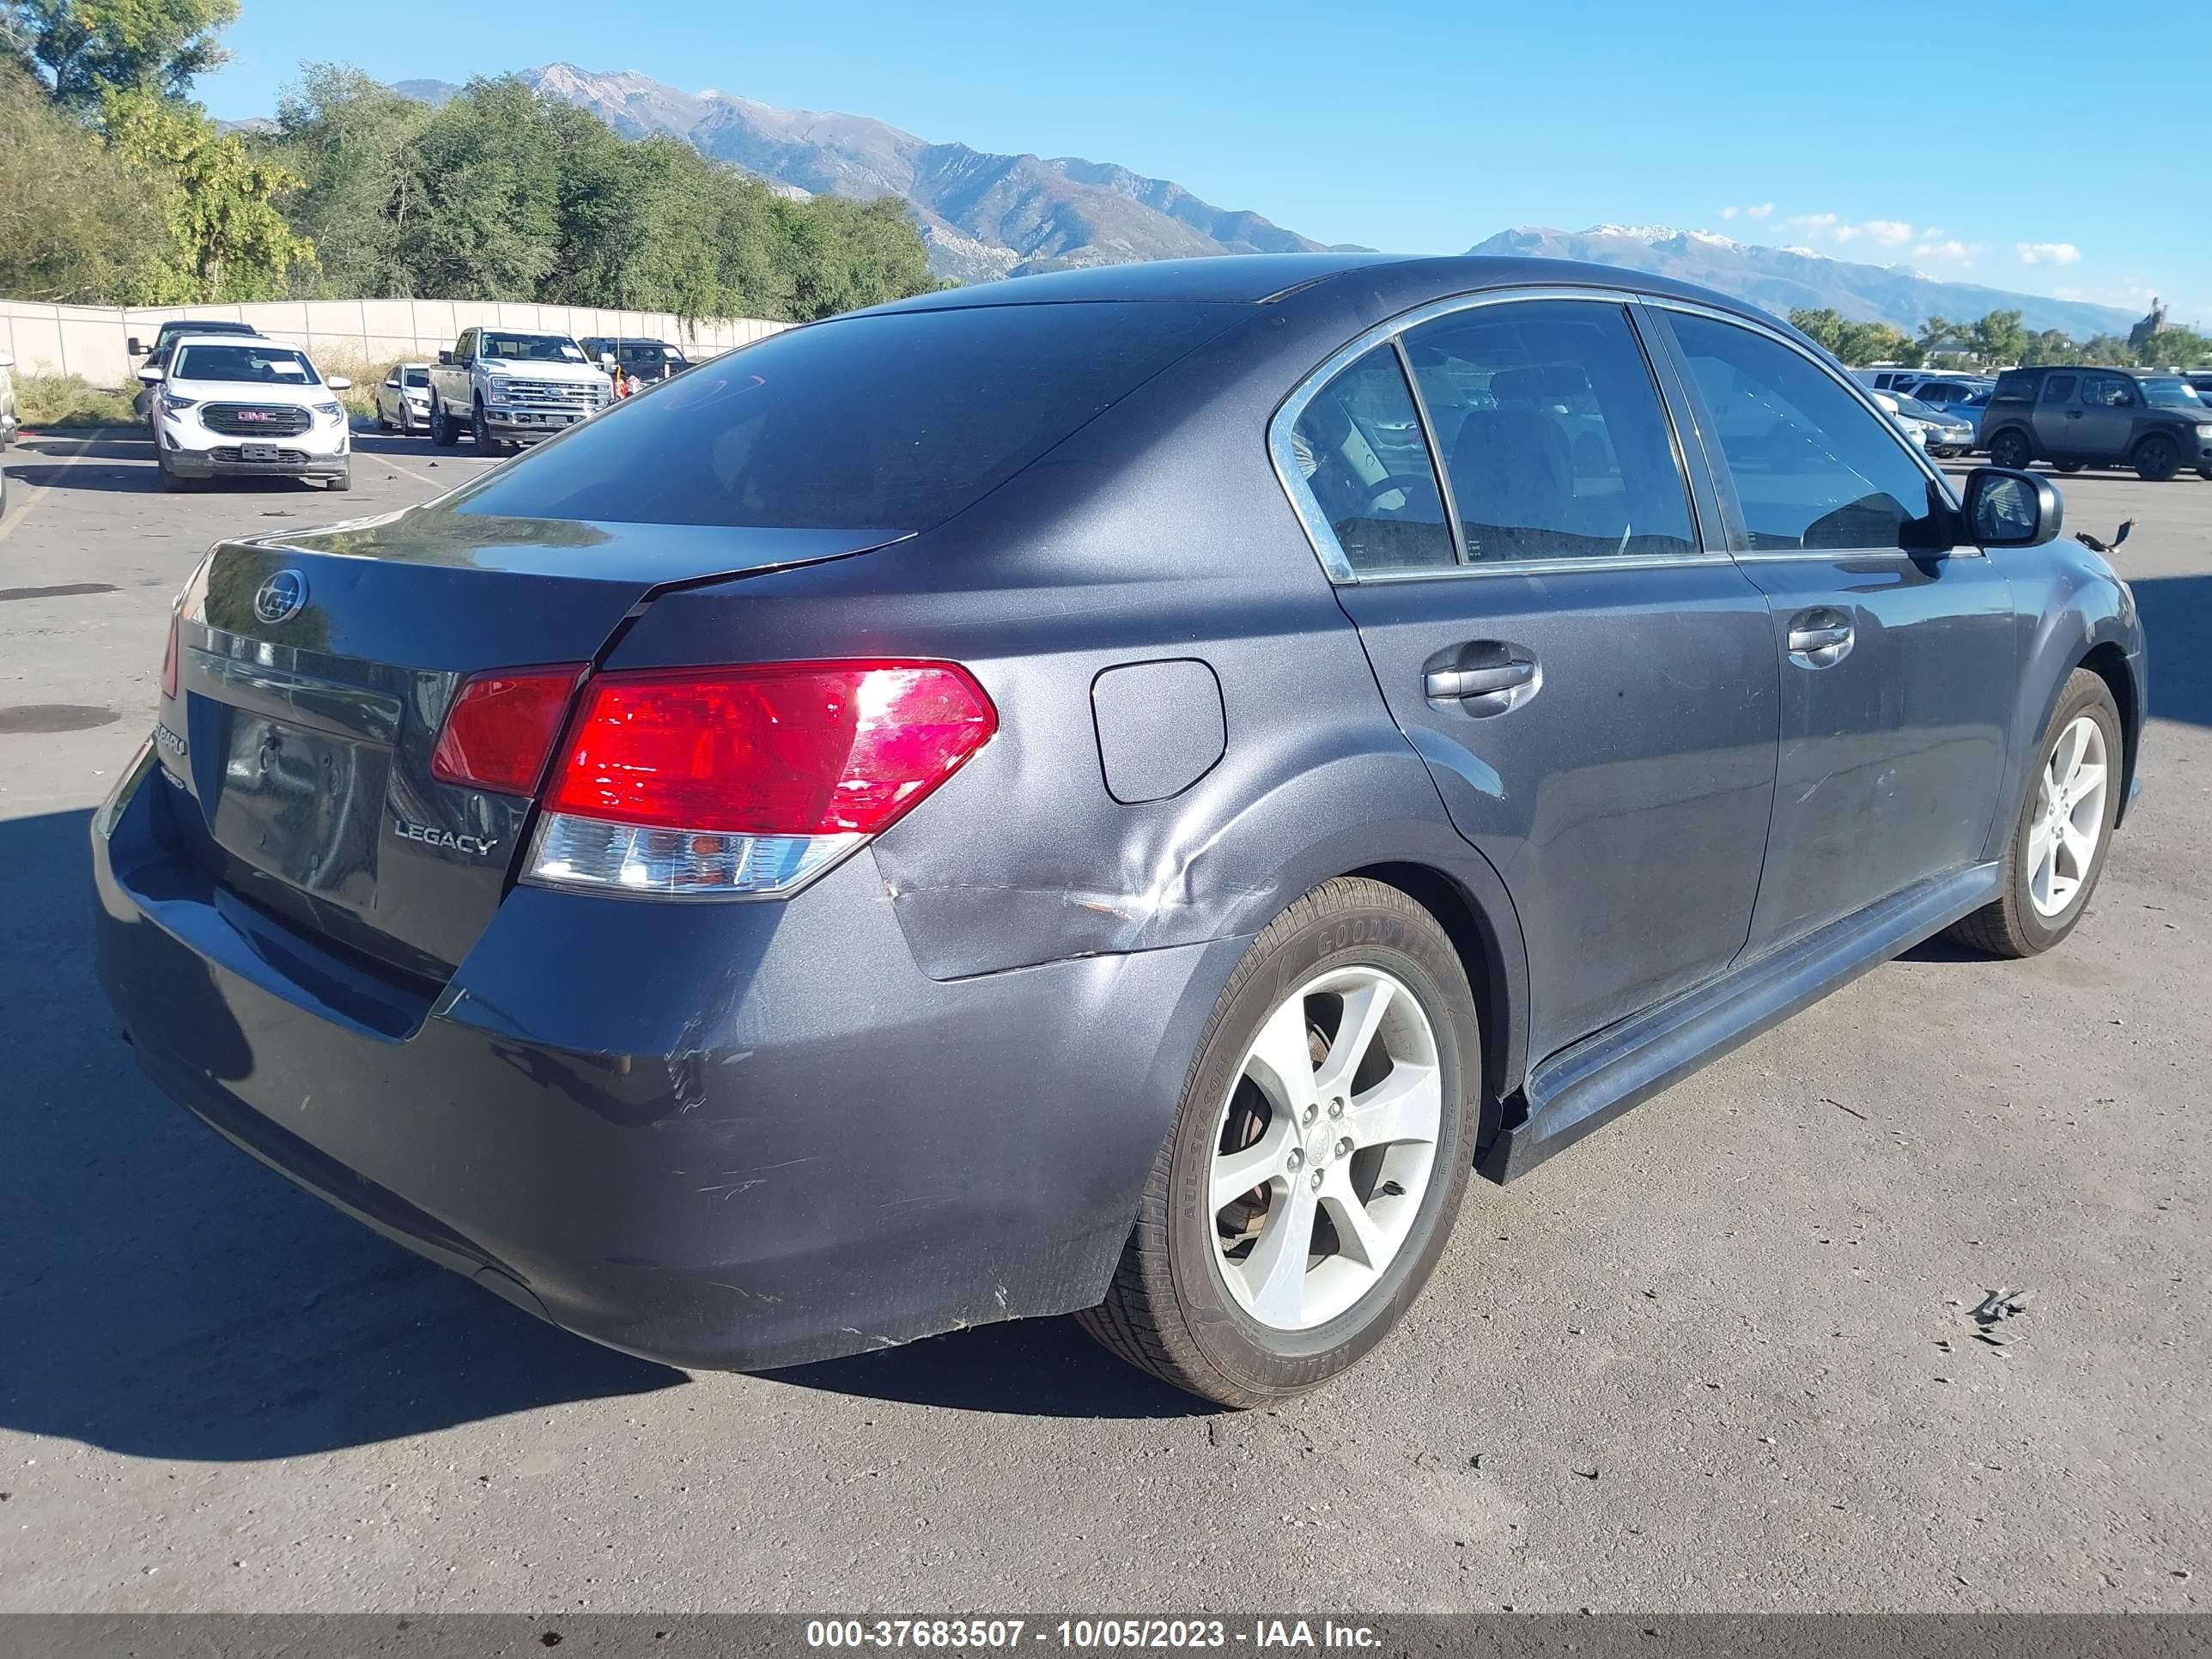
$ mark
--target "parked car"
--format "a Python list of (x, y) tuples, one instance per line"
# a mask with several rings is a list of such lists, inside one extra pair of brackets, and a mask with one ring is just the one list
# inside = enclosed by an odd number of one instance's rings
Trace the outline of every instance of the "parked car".
[[(1009, 1317), (1075, 1311), (1111, 1351), (1202, 1396), (1248, 1407), (1315, 1387), (1395, 1326), (1443, 1252), (1472, 1169), (1505, 1180), (1896, 952), (1942, 930), (2000, 957), (2045, 951), (2081, 921), (2135, 783), (2145, 643), (2128, 588), (2061, 524), (2049, 481), (1984, 467), (1954, 488), (1822, 350), (1742, 302), (1651, 276), (1551, 261), (1310, 254), (1123, 264), (963, 288), (789, 330), (709, 363), (428, 503), (337, 529), (222, 541), (179, 597), (154, 734), (94, 819), (98, 971), (143, 1066), (189, 1109), (307, 1188), (530, 1311), (620, 1348), (690, 1366), (779, 1366)], [(1678, 1134), (1731, 1134), (1680, 1097)]]
[(657, 339), (617, 338), (592, 336), (580, 342), (590, 361), (611, 374), (617, 365), (632, 381), (653, 384), (690, 368), (690, 363), (678, 347)]
[(2185, 377), (2202, 401), (2212, 406), (2212, 370), (2192, 370)]
[(1947, 413), (1966, 415), (1969, 420), (1978, 419), (1978, 411), (1985, 406), (1995, 382), (1993, 378), (1947, 375), (1923, 378), (1905, 389), (1906, 394)]
[[(259, 331), (252, 325), (238, 321), (180, 319), (163, 321), (159, 326), (149, 348), (142, 352), (142, 342), (138, 337), (128, 337), (125, 345), (130, 356), (146, 358), (140, 367), (166, 369), (171, 348), (179, 337), (188, 335), (207, 337), (222, 336), (261, 338)], [(154, 416), (152, 383), (147, 382), (142, 373), (140, 387), (134, 396), (133, 410), (138, 418), (149, 421), (151, 430)]]
[(407, 434), (428, 428), (430, 392), (428, 365), (417, 362), (394, 365), (379, 387), (378, 415), (380, 428)]
[(19, 429), (16, 400), (12, 378), (14, 360), (11, 355), (0, 352), (0, 517), (4, 517), (7, 508), (7, 490), (4, 459), (6, 452)]
[(430, 369), (429, 430), (434, 444), (450, 447), (466, 432), (483, 454), (512, 449), (551, 437), (607, 407), (613, 399), (610, 377), (587, 362), (582, 348), (568, 335), (488, 328), (466, 329)]
[(1901, 393), (1876, 394), (1889, 398), (1895, 406), (1893, 412), (1900, 425), (1932, 455), (1941, 459), (1950, 459), (1967, 454), (1974, 447), (1977, 431), (1972, 422), (1930, 405), (1915, 396)]
[(163, 489), (176, 490), (217, 476), (301, 477), (319, 480), (333, 492), (350, 489), (350, 434), (345, 409), (335, 394), (351, 386), (346, 377), (324, 377), (300, 349), (261, 338), (185, 334), (167, 349), (167, 369), (151, 362), (138, 373), (154, 395), (156, 459)]
[(2067, 471), (2088, 465), (2130, 466), (2145, 480), (2170, 479), (2185, 465), (2212, 480), (2212, 412), (2188, 381), (2177, 375), (2119, 368), (2041, 367), (2008, 370), (1999, 378), (1982, 422), (1981, 436), (1993, 465), (2019, 469), (2040, 458)]

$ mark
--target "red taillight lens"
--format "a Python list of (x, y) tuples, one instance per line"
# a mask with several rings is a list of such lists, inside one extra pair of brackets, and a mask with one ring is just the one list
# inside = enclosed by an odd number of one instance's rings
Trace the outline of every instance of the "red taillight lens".
[(994, 733), (996, 713), (981, 687), (958, 665), (934, 662), (835, 661), (734, 669), (662, 671), (607, 674), (592, 680), (544, 803), (549, 811), (609, 823), (760, 836), (875, 834), (926, 796)]
[(450, 709), (432, 757), (433, 775), (442, 781), (515, 795), (529, 795), (536, 792), (585, 664), (486, 673), (466, 681)]
[(173, 611), (166, 638), (161, 672), (161, 685), (162, 698), (173, 701), (177, 696), (179, 688), (179, 618), (178, 611)]

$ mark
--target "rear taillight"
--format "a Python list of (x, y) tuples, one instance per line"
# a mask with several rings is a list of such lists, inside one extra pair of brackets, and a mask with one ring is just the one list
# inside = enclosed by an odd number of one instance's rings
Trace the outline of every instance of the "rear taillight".
[(966, 670), (949, 663), (862, 660), (612, 673), (591, 679), (550, 778), (526, 879), (539, 884), (629, 893), (701, 896), (787, 893), (896, 820), (939, 786), (995, 732), (995, 710)]
[(173, 700), (177, 696), (179, 687), (179, 611), (173, 610), (166, 638), (161, 672), (161, 689), (163, 700)]
[(515, 795), (532, 795), (538, 787), (576, 686), (587, 665), (575, 664), (497, 672), (477, 676), (465, 682), (449, 710), (432, 757), (433, 775), (442, 781)]

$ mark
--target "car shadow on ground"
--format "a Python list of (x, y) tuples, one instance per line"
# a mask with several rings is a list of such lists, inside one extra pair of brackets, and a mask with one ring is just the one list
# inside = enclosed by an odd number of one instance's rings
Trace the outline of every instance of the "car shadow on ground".
[[(281, 1457), (373, 1443), (573, 1401), (647, 1394), (685, 1384), (684, 1372), (615, 1352), (538, 1322), (444, 1269), (422, 1261), (266, 1170), (164, 1098), (141, 1077), (96, 986), (91, 958), (88, 812), (0, 820), (0, 906), (23, 944), (0, 964), (0, 1047), (10, 1070), (0, 1123), (0, 1327), (10, 1332), (0, 1374), (0, 1425), (143, 1456), (222, 1462)], [(774, 1381), (824, 1392), (988, 1412), (1102, 1418), (1171, 1417), (1207, 1408), (1112, 1359), (1066, 1321), (1045, 1320), (983, 1329), (772, 1374)], [(236, 1030), (209, 1037), (234, 1048), (224, 1073), (251, 1067), (249, 1040)]]
[(0, 1425), (153, 1457), (227, 1462), (276, 1457), (380, 1442), (574, 1401), (649, 1393), (684, 1384), (684, 1373), (613, 1352), (544, 1325), (442, 1269), (421, 1261), (263, 1168), (162, 1098), (139, 1075), (96, 988), (91, 966), (87, 812), (0, 820), (0, 903), (20, 944), (0, 969), (0, 1047), (10, 1070), (0, 1126), (0, 1324), (9, 1331), (0, 1376)]
[[(2138, 579), (2130, 582), (2148, 642), (2149, 713), (2152, 718), (2212, 726), (2212, 574)], [(2147, 787), (2156, 787), (2154, 749), (2146, 758)]]
[(899, 1402), (1012, 1415), (1101, 1419), (1164, 1419), (1208, 1414), (1222, 1409), (1132, 1369), (1099, 1347), (1069, 1318), (1024, 1320), (980, 1328), (898, 1347), (763, 1374), (773, 1380), (815, 1389)]

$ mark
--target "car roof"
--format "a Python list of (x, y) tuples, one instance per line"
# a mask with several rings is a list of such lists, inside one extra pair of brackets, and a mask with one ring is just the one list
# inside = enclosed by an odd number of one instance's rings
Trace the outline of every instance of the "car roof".
[(305, 349), (289, 342), (273, 339), (259, 334), (258, 331), (226, 331), (211, 333), (199, 332), (179, 335), (171, 343), (174, 348), (191, 344), (214, 343), (235, 344), (242, 341), (255, 342), (300, 351), (305, 356)]
[(1044, 273), (949, 289), (851, 313), (863, 315), (993, 306), (1107, 301), (1271, 303), (1352, 284), (1386, 292), (1389, 300), (1415, 306), (1428, 299), (1494, 289), (1553, 286), (1599, 286), (1686, 299), (1773, 324), (1773, 318), (1734, 296), (1651, 273), (1592, 263), (1508, 256), (1424, 256), (1356, 252), (1230, 255), (1094, 267)]
[(161, 330), (175, 329), (184, 332), (194, 332), (204, 335), (222, 334), (258, 336), (260, 332), (255, 325), (240, 321), (221, 319), (173, 319), (164, 321), (160, 326)]

